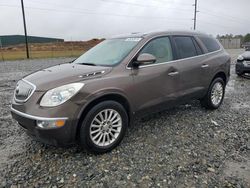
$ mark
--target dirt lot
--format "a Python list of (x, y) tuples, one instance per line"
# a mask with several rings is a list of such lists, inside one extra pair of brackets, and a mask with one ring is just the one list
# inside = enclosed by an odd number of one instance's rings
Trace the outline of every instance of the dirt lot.
[[(80, 55), (84, 52), (86, 51), (100, 42), (104, 40), (105, 39), (91, 39), (93, 40), (85, 41), (69, 41), (65, 42), (49, 43), (30, 43), (29, 45), (30, 57), (31, 59), (40, 58), (46, 58), (67, 57), (76, 57)], [(25, 59), (26, 57), (26, 48), (25, 44), (19, 44), (21, 45), (10, 46), (2, 48), (0, 48), (0, 61), (13, 60)]]
[[(146, 187), (150, 186), (155, 187), (250, 187), (250, 78), (238, 78), (234, 73), (234, 65), (232, 65), (232, 76), (227, 88), (224, 102), (220, 109), (213, 111), (208, 111), (200, 107), (199, 102), (195, 101), (136, 121), (134, 126), (130, 128), (124, 140), (118, 148), (108, 154), (100, 155), (94, 155), (88, 154), (76, 146), (69, 148), (57, 148), (50, 146), (46, 146), (30, 138), (26, 134), (11, 117), (9, 107), (15, 82), (26, 74), (41, 68), (71, 60), (69, 59), (51, 59), (48, 60), (16, 61), (0, 63), (0, 152), (0, 187), (67, 187), (71, 186), (88, 187)], [(230, 50), (233, 60), (243, 50)]]

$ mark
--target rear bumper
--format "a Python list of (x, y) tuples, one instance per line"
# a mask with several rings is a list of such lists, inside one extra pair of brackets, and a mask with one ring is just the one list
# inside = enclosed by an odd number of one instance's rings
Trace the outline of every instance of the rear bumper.
[[(74, 143), (75, 142), (75, 138), (72, 134), (72, 127), (76, 125), (76, 120), (70, 120), (69, 118), (65, 117), (55, 118), (51, 118), (41, 117), (35, 116), (21, 112), (11, 107), (11, 113), (13, 118), (25, 129), (28, 134), (34, 137), (38, 140), (44, 143), (51, 145), (61, 146), (70, 145)], [(64, 126), (59, 128), (56, 128), (44, 129), (37, 126), (37, 121), (46, 121), (59, 120), (62, 119), (66, 121)]]

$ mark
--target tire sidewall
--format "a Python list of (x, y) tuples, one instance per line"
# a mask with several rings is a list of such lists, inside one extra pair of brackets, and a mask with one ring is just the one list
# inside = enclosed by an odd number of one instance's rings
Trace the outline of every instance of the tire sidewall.
[[(210, 86), (209, 91), (209, 99), (208, 97), (209, 101), (209, 105), (213, 108), (215, 109), (219, 108), (222, 103), (224, 99), (225, 91), (225, 83), (223, 79), (221, 78), (217, 78), (215, 79), (214, 79)], [(217, 83), (220, 82), (222, 84), (223, 88), (223, 93), (220, 103), (218, 105), (214, 105), (212, 101), (212, 90), (215, 84)]]
[[(88, 112), (81, 125), (80, 134), (80, 142), (83, 147), (88, 150), (95, 153), (104, 153), (109, 151), (116, 147), (122, 140), (125, 135), (127, 127), (128, 127), (128, 116), (126, 111), (122, 105), (117, 102), (113, 101), (105, 101), (100, 103), (95, 106)], [(106, 109), (112, 109), (117, 111), (121, 117), (122, 121), (122, 126), (121, 131), (119, 135), (115, 141), (111, 144), (107, 146), (99, 146), (95, 144), (92, 140), (90, 136), (90, 126), (94, 118), (97, 114)]]

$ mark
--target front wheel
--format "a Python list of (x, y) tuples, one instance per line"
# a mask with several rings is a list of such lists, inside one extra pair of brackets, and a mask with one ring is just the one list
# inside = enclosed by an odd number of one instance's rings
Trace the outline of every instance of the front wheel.
[(125, 134), (128, 124), (128, 116), (126, 111), (123, 106), (119, 103), (114, 101), (105, 101), (100, 103), (95, 106), (89, 111), (81, 125), (80, 134), (80, 142), (83, 147), (89, 151), (95, 153), (104, 153), (110, 151), (118, 145), (122, 140)]
[(219, 108), (219, 107), (222, 103), (224, 98), (225, 90), (225, 83), (222, 78), (218, 77), (219, 78), (215, 78), (211, 84), (206, 95), (202, 100), (201, 98), (201, 105), (208, 109), (215, 109)]
[(243, 73), (237, 73), (236, 72), (237, 76), (242, 77)]

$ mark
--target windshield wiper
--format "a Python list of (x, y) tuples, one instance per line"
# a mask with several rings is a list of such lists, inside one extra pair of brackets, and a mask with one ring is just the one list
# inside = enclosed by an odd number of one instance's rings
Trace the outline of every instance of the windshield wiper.
[(96, 66), (96, 64), (92, 63), (78, 63), (84, 65)]

